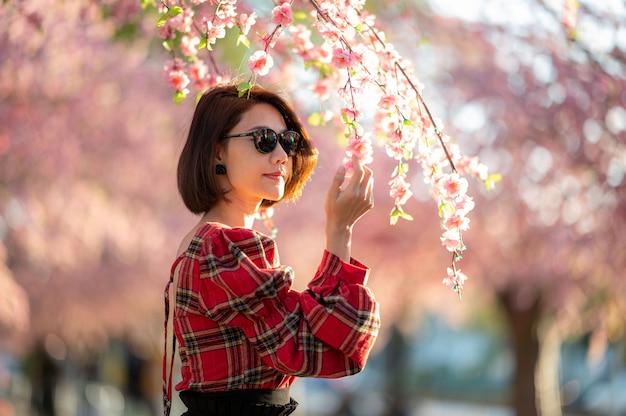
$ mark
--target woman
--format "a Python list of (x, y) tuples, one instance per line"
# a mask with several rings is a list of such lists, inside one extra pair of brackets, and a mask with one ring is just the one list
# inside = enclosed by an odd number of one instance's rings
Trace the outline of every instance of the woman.
[[(317, 152), (295, 113), (280, 96), (256, 86), (240, 98), (235, 85), (218, 86), (205, 93), (197, 105), (178, 167), (178, 187), (187, 209), (203, 216), (182, 241), (177, 258), (172, 267), (170, 283), (177, 281), (173, 326), (182, 364), (182, 381), (175, 386), (188, 410), (184, 416), (287, 415), (293, 412), (297, 404), (289, 395), (289, 387), (297, 376), (334, 378), (355, 374), (363, 368), (378, 332), (379, 324), (378, 306), (366, 284), (369, 269), (349, 256), (353, 224), (373, 207), (372, 171), (353, 160), (354, 170), (348, 181), (343, 167), (338, 168), (325, 201), (326, 220), (326, 245), (318, 270), (304, 292), (292, 290), (293, 270), (280, 264), (274, 240), (251, 229), (258, 210), (299, 196), (317, 161)], [(168, 378), (164, 356), (164, 406), (167, 415), (171, 404), (172, 364)], [(169, 309), (169, 283), (166, 292), (166, 343)]]

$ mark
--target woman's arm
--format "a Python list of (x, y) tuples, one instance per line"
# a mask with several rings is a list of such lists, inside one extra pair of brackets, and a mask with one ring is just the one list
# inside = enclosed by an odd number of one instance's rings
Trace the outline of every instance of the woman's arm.
[(331, 252), (325, 252), (315, 277), (303, 293), (292, 290), (293, 272), (292, 268), (266, 263), (272, 259), (273, 243), (269, 244), (261, 236), (252, 234), (247, 238), (213, 244), (219, 251), (222, 246), (226, 251), (214, 252), (206, 257), (207, 265), (199, 268), (206, 270), (207, 275), (197, 280), (203, 283), (200, 289), (204, 314), (219, 324), (241, 328), (260, 356), (267, 365), (282, 373), (298, 376), (339, 377), (356, 373), (362, 369), (376, 338), (380, 324), (377, 304), (371, 292), (365, 285), (369, 269), (356, 261), (345, 262)]

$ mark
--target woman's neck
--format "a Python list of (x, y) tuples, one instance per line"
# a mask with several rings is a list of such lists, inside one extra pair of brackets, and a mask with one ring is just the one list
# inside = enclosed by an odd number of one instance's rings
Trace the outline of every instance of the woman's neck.
[(202, 217), (200, 223), (211, 222), (218, 222), (233, 227), (237, 227), (252, 228), (255, 217), (256, 209), (243, 209), (232, 203), (227, 203), (222, 201), (214, 206), (211, 210), (207, 211)]

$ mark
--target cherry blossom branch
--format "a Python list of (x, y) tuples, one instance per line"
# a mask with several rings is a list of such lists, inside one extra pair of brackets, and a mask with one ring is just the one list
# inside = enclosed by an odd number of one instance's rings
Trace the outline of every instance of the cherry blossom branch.
[[(446, 220), (446, 210), (441, 209), (441, 207), (446, 205), (445, 198), (440, 197), (440, 216), (447, 230), (442, 237), (442, 243), (452, 251), (452, 264), (448, 272), (448, 276), (443, 283), (450, 284), (457, 293), (461, 297), (464, 282), (466, 278), (456, 267), (456, 262), (461, 259), (461, 252), (466, 249), (462, 241), (462, 229), (457, 225), (450, 227), (446, 225), (455, 221)], [(457, 174), (457, 170), (444, 140), (441, 130), (437, 127), (433, 117), (419, 90), (404, 68), (398, 61), (394, 59), (394, 68), (398, 70), (414, 92), (418, 100), (419, 105), (418, 110), (424, 109), (448, 161), (453, 173)], [(410, 219), (403, 211), (401, 206), (406, 200), (408, 193), (408, 185), (405, 181), (405, 176), (408, 168), (402, 168), (403, 164), (399, 161), (399, 168), (394, 174), (394, 180), (390, 183), (393, 194), (402, 195), (403, 201), (396, 200), (396, 205), (392, 213), (392, 222), (399, 217)], [(323, 11), (316, 0), (310, 0), (325, 22), (329, 22), (339, 29), (327, 12)], [(349, 56), (355, 52), (349, 41), (343, 35), (338, 38)], [(388, 50), (386, 45), (370, 24), (365, 25), (384, 50)], [(356, 58), (356, 65), (360, 65), (363, 72), (371, 76), (371, 71)], [(386, 95), (388, 90), (379, 82), (372, 82)], [(399, 116), (406, 119), (398, 105), (393, 104)], [(458, 221), (467, 227), (468, 221), (462, 218)], [(352, 88), (350, 88), (351, 100), (354, 106), (354, 98), (352, 94)], [(349, 75), (347, 85), (352, 85)], [(454, 209), (454, 215), (458, 216), (458, 211)], [(457, 234), (459, 238), (451, 238)], [(347, 121), (342, 118), (343, 123)], [(350, 62), (350, 58), (345, 61)]]
[[(279, 38), (288, 30), (292, 37), (289, 51), (303, 59), (305, 68), (316, 70), (320, 78), (310, 87), (321, 103), (329, 99), (328, 91), (334, 89), (345, 104), (339, 112), (348, 142), (344, 162), (349, 171), (352, 154), (364, 163), (371, 163), (373, 155), (371, 133), (384, 138), (387, 155), (399, 163), (391, 176), (390, 195), (394, 200), (389, 222), (396, 224), (399, 218), (412, 219), (402, 208), (412, 195), (407, 177), (412, 159), (422, 167), (425, 182), (430, 185), (431, 194), (437, 203), (442, 226), (441, 244), (452, 253), (452, 264), (444, 281), (461, 296), (464, 281), (468, 278), (456, 266), (465, 248), (461, 234), (469, 228), (468, 214), (474, 207), (473, 199), (467, 195), (468, 181), (460, 175), (469, 174), (485, 182), (488, 186), (496, 180), (476, 158), (466, 158), (437, 125), (421, 93), (422, 85), (414, 79), (412, 72), (394, 48), (374, 26), (375, 17), (363, 9), (364, 0), (308, 0), (313, 9), (311, 26), (321, 38), (321, 43), (312, 43), (310, 30), (300, 23), (295, 24), (291, 1), (278, 0), (268, 20), (275, 26), (260, 37), (260, 48), (249, 55), (247, 62), (250, 75), (248, 81), (238, 85), (241, 96), (257, 82), (257, 78), (268, 74), (273, 65), (273, 53), (289, 59), (284, 49), (276, 49), (277, 42), (288, 43)], [(166, 66), (166, 79), (175, 90), (175, 99), (177, 103), (189, 93), (187, 86), (191, 84), (200, 91), (223, 80), (219, 74), (211, 45), (226, 35), (226, 28), (237, 27), (240, 31), (237, 43), (250, 48), (247, 36), (257, 17), (254, 12), (249, 15), (236, 12), (236, 0), (222, 1), (192, 0), (190, 5), (183, 1), (163, 3), (165, 7), (159, 22), (159, 34), (167, 39), (165, 45), (180, 49), (187, 62), (175, 55)], [(377, 101), (372, 133), (361, 125), (363, 111), (361, 107), (371, 100), (370, 93)], [(216, 74), (209, 74), (198, 55), (198, 49), (206, 49)], [(191, 33), (193, 28), (204, 38), (198, 41)], [(319, 115), (316, 120), (329, 121), (330, 117)], [(216, 6), (212, 11), (207, 11), (207, 6)], [(193, 13), (201, 8), (203, 13)]]

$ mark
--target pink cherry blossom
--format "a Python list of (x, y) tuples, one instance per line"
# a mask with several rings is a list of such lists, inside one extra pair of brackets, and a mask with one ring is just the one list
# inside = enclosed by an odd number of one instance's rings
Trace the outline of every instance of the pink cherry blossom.
[(337, 90), (337, 94), (343, 101), (351, 103), (353, 107), (362, 100), (364, 91), (360, 88), (348, 83), (348, 84)]
[(327, 99), (330, 95), (331, 90), (329, 83), (327, 79), (320, 79), (309, 87), (313, 94), (321, 100)]
[(305, 26), (301, 24), (290, 26), (290, 33), (292, 36), (293, 45), (293, 49), (296, 53), (300, 55), (305, 59), (313, 59), (314, 54), (312, 50), (315, 46), (311, 41), (311, 31)]
[(458, 229), (451, 229), (444, 232), (440, 238), (443, 246), (450, 252), (454, 252), (462, 248), (462, 244), (461, 237), (460, 233)]
[(462, 286), (467, 279), (467, 276), (459, 270), (455, 270), (452, 268), (447, 268), (447, 277), (443, 279), (443, 284), (457, 288), (462, 288)]
[(362, 114), (361, 113), (358, 109), (354, 108), (349, 108), (345, 107), (340, 110), (342, 117), (344, 117), (350, 121), (358, 121), (362, 118)]
[(288, 2), (284, 2), (272, 10), (272, 23), (279, 25), (286, 26), (290, 25), (293, 19), (293, 13), (291, 8), (291, 4)]
[(468, 183), (467, 179), (460, 177), (456, 172), (451, 174), (445, 174), (440, 177), (438, 181), (438, 185), (439, 185), (446, 196), (453, 197), (466, 193), (468, 188)]
[(236, 8), (234, 2), (220, 2), (220, 7), (216, 10), (215, 14), (215, 18), (220, 22), (218, 23), (228, 28), (235, 26), (237, 22), (236, 20), (237, 16)]
[(257, 51), (252, 54), (248, 60), (248, 67), (252, 73), (257, 75), (262, 76), (266, 75), (269, 71), (269, 70), (273, 65), (273, 58), (264, 51)]
[(322, 20), (318, 20), (314, 25), (318, 33), (329, 45), (334, 45), (340, 42), (341, 36), (341, 31), (339, 31), (337, 27), (329, 23)]
[(212, 21), (207, 21), (207, 40), (208, 44), (215, 44), (217, 39), (224, 38), (226, 33), (225, 30), (225, 25), (221, 24), (214, 25)]
[(197, 55), (198, 51), (198, 46), (200, 42), (199, 38), (195, 36), (184, 35), (181, 39), (181, 52), (186, 56), (192, 56)]
[(455, 161), (455, 165), (460, 175), (469, 174), (478, 178), (481, 180), (485, 180), (488, 174), (486, 166), (480, 163), (478, 157), (460, 157)]
[(393, 94), (385, 94), (380, 98), (379, 103), (379, 107), (384, 110), (388, 110), (393, 109), (397, 102), (397, 96)]
[(265, 51), (275, 48), (278, 39), (283, 31), (282, 26), (276, 26), (271, 33), (266, 33), (261, 37), (260, 42), (262, 46)]
[(388, 156), (396, 160), (400, 160), (404, 158), (404, 156), (405, 152), (401, 142), (399, 141), (390, 141), (385, 144), (385, 150)]
[(195, 82), (204, 79), (208, 74), (208, 68), (206, 64), (202, 61), (198, 60), (190, 64), (188, 72), (190, 79)]
[(247, 35), (249, 32), (251, 28), (256, 22), (257, 15), (254, 12), (250, 14), (242, 13), (239, 16), (239, 25), (240, 31), (243, 35)]
[(157, 33), (160, 38), (165, 39), (175, 39), (176, 37), (176, 30), (168, 25), (163, 25), (163, 26), (157, 29)]
[(316, 57), (317, 61), (324, 63), (331, 63), (332, 59), (332, 50), (331, 46), (326, 43), (314, 47), (312, 51)]
[(367, 135), (361, 137), (352, 137), (349, 141), (347, 152), (352, 155), (355, 155), (362, 163), (366, 164), (371, 163), (372, 159), (373, 149), (372, 151), (371, 141), (367, 137)]
[(175, 90), (182, 92), (186, 94), (189, 92), (186, 87), (190, 84), (190, 80), (185, 71), (185, 66), (184, 62), (180, 59), (177, 58), (171, 61), (167, 61), (164, 66), (164, 74), (167, 84)]
[(443, 224), (446, 230), (452, 230), (457, 229), (461, 231), (465, 231), (469, 229), (470, 220), (465, 216), (461, 213), (456, 213), (444, 219)]
[(410, 184), (405, 181), (404, 177), (400, 176), (396, 176), (393, 180), (389, 182), (390, 186), (390, 195), (395, 201), (395, 205), (404, 205), (413, 194), (410, 188)]
[(459, 196), (453, 200), (453, 203), (456, 211), (464, 214), (462, 215), (466, 215), (473, 210), (475, 205), (474, 201), (472, 197), (466, 194)]
[(346, 50), (342, 48), (336, 48), (333, 52), (332, 63), (338, 68), (348, 68), (354, 65), (357, 60), (357, 56), (353, 53)]

